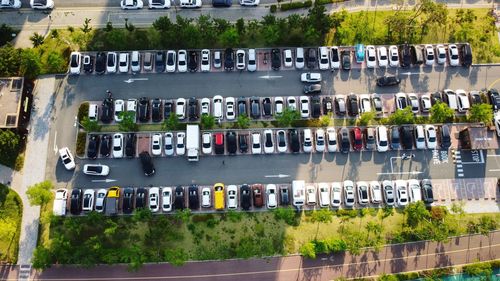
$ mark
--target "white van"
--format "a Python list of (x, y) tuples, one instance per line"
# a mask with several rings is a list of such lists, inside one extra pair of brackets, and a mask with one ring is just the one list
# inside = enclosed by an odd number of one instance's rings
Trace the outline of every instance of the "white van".
[(248, 52), (248, 59), (247, 70), (251, 72), (256, 71), (256, 54), (255, 49), (249, 49)]
[(88, 117), (90, 121), (98, 121), (98, 105), (96, 104), (90, 104), (89, 107)]
[(377, 150), (379, 152), (386, 152), (388, 149), (388, 139), (387, 128), (384, 126), (379, 126), (378, 125), (376, 134)]
[(294, 206), (299, 208), (304, 205), (305, 201), (305, 181), (301, 180), (295, 180), (293, 181), (292, 182), (292, 188), (293, 200), (292, 202)]
[(140, 72), (141, 67), (140, 60), (140, 53), (137, 51), (133, 51), (131, 55), (131, 70), (133, 73)]
[(53, 211), (54, 215), (59, 216), (65, 216), (66, 212), (67, 196), (67, 190), (65, 189), (58, 189), (55, 194), (55, 197), (53, 205)]
[(300, 69), (304, 68), (304, 61), (305, 63), (304, 54), (304, 49), (302, 48), (297, 48), (296, 51), (295, 67), (298, 69)]

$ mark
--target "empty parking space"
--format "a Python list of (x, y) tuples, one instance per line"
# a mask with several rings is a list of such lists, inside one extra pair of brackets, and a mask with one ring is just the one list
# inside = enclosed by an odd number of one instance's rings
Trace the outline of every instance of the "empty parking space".
[(458, 201), (483, 200), (489, 200), (496, 201), (499, 197), (499, 191), (497, 187), (497, 179), (493, 178), (468, 178), (466, 179), (437, 179), (433, 180), (433, 187), (435, 195), (435, 198), (438, 204), (443, 202)]

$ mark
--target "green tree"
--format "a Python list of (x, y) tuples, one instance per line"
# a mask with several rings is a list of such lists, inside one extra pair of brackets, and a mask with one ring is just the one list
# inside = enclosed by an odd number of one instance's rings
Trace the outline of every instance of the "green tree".
[(14, 76), (19, 75), (19, 70), (21, 58), (22, 49), (15, 49), (12, 45), (8, 44), (0, 48), (0, 75), (5, 76)]
[(85, 18), (83, 25), (81, 29), (84, 34), (85, 34), (89, 33), (92, 29), (92, 27), (90, 25), (91, 19), (89, 18)]
[(244, 129), (250, 127), (250, 118), (246, 115), (239, 115), (237, 118), (236, 124), (239, 128)]
[(53, 198), (53, 194), (52, 191), (53, 185), (51, 181), (45, 180), (47, 181), (44, 181), (28, 187), (26, 193), (29, 201), (32, 206), (37, 205), (44, 205), (48, 203)]
[(10, 130), (0, 130), (0, 163), (10, 167), (14, 167), (16, 159), (18, 155), (20, 147), (20, 136), (12, 131)]
[[(463, 271), (467, 274), (473, 276), (483, 276), (487, 278), (484, 280), (489, 280), (488, 278), (492, 275), (493, 271), (490, 263), (482, 262), (480, 263), (476, 263), (464, 266)], [(482, 280), (484, 279), (479, 279)]]
[(202, 115), (201, 118), (201, 125), (202, 129), (208, 130), (213, 128), (215, 125), (215, 117), (212, 115)]
[(392, 114), (390, 115), (389, 120), (391, 123), (399, 125), (406, 124), (413, 124), (415, 121), (415, 117), (412, 111), (410, 105), (402, 110), (398, 109)]
[(185, 252), (183, 248), (175, 248), (171, 249), (166, 249), (164, 253), (164, 257), (166, 261), (175, 266), (181, 266), (186, 262), (188, 258), (188, 254)]
[(46, 68), (47, 72), (52, 73), (58, 73), (63, 72), (65, 71), (67, 67), (65, 59), (62, 56), (59, 52), (52, 50), (50, 50), (48, 55), (47, 57)]
[(299, 111), (291, 109), (287, 107), (283, 110), (283, 111), (281, 115), (275, 115), (275, 117), (280, 127), (289, 127), (292, 123), (294, 121), (299, 119), (300, 117)]
[(164, 120), (162, 127), (163, 130), (175, 130), (178, 128), (179, 124), (179, 120), (176, 114), (171, 114), (169, 118)]
[(480, 217), (478, 227), (479, 225), (479, 232), (482, 234), (486, 236), (489, 235), (489, 232), (497, 229), (498, 227), (498, 221), (493, 217), (488, 215), (484, 215)]
[(187, 208), (184, 209), (175, 211), (175, 219), (181, 222), (185, 223), (189, 222), (189, 220), (191, 216), (191, 209)]
[(372, 111), (367, 111), (363, 113), (362, 113), (359, 119), (359, 125), (361, 126), (365, 126), (371, 124), (371, 122), (375, 119), (376, 115), (376, 112)]
[(22, 54), (21, 52), (20, 74), (28, 78), (28, 79), (32, 79), (36, 78), (39, 74), (41, 69), (41, 63), (39, 54), (33, 49), (23, 49)]
[(446, 103), (440, 102), (438, 102), (432, 106), (430, 110), (430, 115), (431, 113), (430, 119), (432, 123), (442, 123), (451, 122), (453, 119), (455, 111), (449, 107)]
[(321, 209), (313, 211), (313, 213), (311, 215), (311, 222), (316, 223), (317, 223), (317, 229), (315, 238), (316, 237), (317, 237), (319, 231), (319, 227), (320, 223), (331, 223), (333, 219), (333, 212), (330, 210), (326, 208), (321, 208)]
[(90, 120), (86, 115), (80, 123), (85, 131), (88, 132), (98, 132), (100, 131), (102, 126), (100, 125), (99, 125), (98, 121), (94, 121)]
[(121, 119), (123, 120), (119, 122), (119, 130), (121, 131), (130, 132), (134, 132), (139, 130), (139, 128), (136, 122), (136, 116), (135, 112), (129, 111), (124, 111), (119, 114)]
[(430, 214), (428, 210), (426, 209), (425, 204), (421, 201), (417, 201), (419, 202), (413, 202), (407, 205), (403, 211), (406, 217), (406, 224), (411, 227), (417, 227), (422, 221), (426, 221), (430, 218)]
[(469, 120), (473, 122), (481, 122), (488, 125), (492, 122), (493, 116), (493, 112), (492, 107), (490, 104), (484, 103), (480, 103), (482, 104), (476, 104), (472, 105), (469, 111)]
[(308, 242), (304, 244), (299, 248), (299, 253), (303, 256), (310, 259), (315, 259), (316, 257), (315, 244), (312, 242)]
[(238, 46), (240, 41), (240, 37), (238, 31), (234, 28), (230, 28), (222, 33), (220, 36), (220, 40), (221, 44), (225, 46), (232, 47)]
[(41, 245), (35, 249), (35, 250), (33, 254), (33, 259), (32, 264), (35, 269), (40, 269), (42, 270), (50, 267), (52, 263), (52, 254), (50, 250)]
[(296, 215), (295, 210), (291, 207), (281, 207), (277, 208), (272, 211), (276, 220), (283, 220), (289, 225), (297, 225)]
[(35, 48), (43, 44), (44, 42), (44, 36), (40, 35), (40, 34), (36, 32), (29, 38), (32, 43), (34, 48)]
[(0, 46), (2, 46), (9, 42), (13, 39), (13, 35), (15, 36), (17, 33), (18, 32), (11, 27), (5, 24), (2, 24), (0, 27)]

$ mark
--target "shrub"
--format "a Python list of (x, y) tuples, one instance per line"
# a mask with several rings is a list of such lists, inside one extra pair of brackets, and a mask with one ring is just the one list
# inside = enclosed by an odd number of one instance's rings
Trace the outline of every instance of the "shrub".
[(80, 106), (78, 112), (78, 121), (81, 122), (83, 121), (85, 117), (88, 117), (89, 109), (89, 103), (87, 102), (83, 102)]
[(25, 159), (23, 154), (21, 154), (17, 156), (15, 163), (14, 170), (19, 171), (21, 171), (23, 169), (24, 163), (24, 159)]
[(315, 244), (312, 242), (308, 242), (304, 244), (299, 248), (299, 253), (303, 256), (307, 258), (314, 259), (316, 258), (316, 253)]
[(9, 167), (14, 168), (16, 163), (20, 148), (21, 148), (21, 139), (19, 135), (14, 132), (10, 130), (0, 130), (0, 163)]
[(281, 220), (285, 221), (288, 225), (297, 225), (298, 221), (296, 216), (295, 211), (292, 207), (281, 207), (274, 210), (273, 209), (274, 216), (276, 220)]
[(306, 1), (304, 2), (297, 2), (285, 3), (280, 5), (280, 10), (283, 11), (291, 10), (296, 9), (307, 8), (312, 6), (312, 1)]
[(273, 4), (273, 5), (270, 6), (270, 11), (271, 13), (275, 13), (277, 10), (277, 6)]
[(87, 137), (87, 133), (83, 132), (79, 132), (77, 137), (76, 150), (76, 155), (81, 157), (84, 156), (85, 152), (86, 142)]
[(205, 222), (211, 219), (214, 219), (214, 215), (212, 214), (196, 214), (192, 216), (192, 222), (196, 223), (197, 222)]

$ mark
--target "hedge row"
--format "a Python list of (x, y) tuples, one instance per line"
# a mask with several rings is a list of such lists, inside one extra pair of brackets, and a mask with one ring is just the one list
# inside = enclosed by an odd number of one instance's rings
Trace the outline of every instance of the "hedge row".
[(312, 1), (310, 0), (309, 0), (302, 2), (298, 2), (284, 3), (280, 5), (280, 10), (283, 11), (291, 10), (295, 9), (308, 8), (312, 6)]

